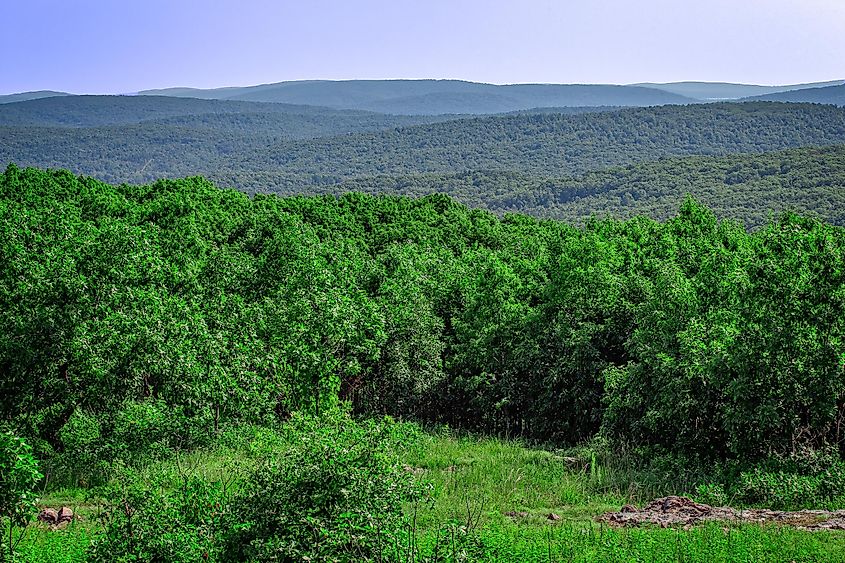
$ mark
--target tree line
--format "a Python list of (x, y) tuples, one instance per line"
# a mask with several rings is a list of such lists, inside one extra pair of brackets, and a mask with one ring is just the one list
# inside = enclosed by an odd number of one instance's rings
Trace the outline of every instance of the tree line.
[(229, 424), (273, 424), (295, 412), (318, 414), (348, 401), (357, 413), (393, 416), (570, 445), (600, 436), (648, 452), (671, 452), (703, 460), (754, 459), (805, 448), (842, 450), (842, 420), (845, 413), (845, 230), (813, 218), (786, 212), (752, 233), (689, 198), (664, 223), (646, 218), (588, 220), (584, 225), (469, 209), (443, 194), (415, 198), (354, 193), (308, 197), (247, 196), (197, 177), (118, 187), (60, 170), (8, 167), (0, 180), (0, 421), (30, 442), (43, 459), (66, 451), (91, 452), (140, 443), (189, 446)]

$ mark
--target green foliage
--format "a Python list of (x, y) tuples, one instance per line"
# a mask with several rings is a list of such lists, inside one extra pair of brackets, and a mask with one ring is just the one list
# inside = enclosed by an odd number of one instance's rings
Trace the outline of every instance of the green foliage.
[(662, 158), (654, 162), (641, 162), (623, 167), (596, 171), (572, 177), (544, 177), (530, 171), (522, 173), (495, 170), (391, 176), (383, 175), (350, 179), (336, 185), (313, 190), (317, 192), (344, 193), (351, 191), (371, 193), (396, 193), (418, 197), (434, 193), (447, 194), (468, 206), (488, 209), (499, 214), (513, 212), (583, 224), (593, 216), (610, 216), (619, 219), (645, 215), (662, 221), (673, 217), (686, 196), (690, 194), (714, 211), (718, 217), (739, 220), (752, 229), (761, 227), (781, 211), (791, 210), (819, 217), (838, 225), (845, 225), (845, 201), (842, 188), (845, 183), (845, 147), (835, 145), (821, 148), (814, 147), (756, 154)]
[(753, 463), (734, 461), (718, 465), (716, 471), (711, 470), (712, 480), (698, 487), (698, 495), (703, 501), (725, 505), (729, 503), (759, 506), (788, 510), (820, 508), (838, 509), (845, 498), (845, 465), (836, 448), (799, 451), (777, 456)]
[(233, 526), (235, 532), (229, 541), (228, 557), (234, 560), (285, 561), (315, 560), (362, 561), (388, 561), (396, 551), (400, 535), (405, 525), (404, 504), (419, 497), (421, 491), (414, 487), (410, 476), (401, 468), (396, 450), (407, 439), (388, 421), (370, 421), (358, 424), (338, 413), (325, 413), (319, 418), (296, 415), (285, 427), (290, 446), (260, 466), (246, 481), (232, 509), (238, 523)]
[[(806, 532), (785, 527), (715, 523), (686, 529), (653, 527), (614, 529), (594, 523), (595, 516), (628, 503), (643, 503), (663, 494), (679, 492), (665, 475), (656, 489), (643, 487), (645, 475), (625, 472), (630, 457), (605, 457), (619, 454), (581, 448), (558, 453), (529, 448), (517, 442), (466, 436), (444, 428), (435, 434), (422, 434), (407, 425), (392, 426), (395, 439), (390, 449), (408, 466), (404, 470), (431, 485), (433, 493), (427, 501), (407, 505), (407, 528), (400, 542), (399, 561), (413, 560), (427, 562), (480, 561), (524, 562), (550, 560), (569, 561), (783, 561), (842, 561), (845, 536), (836, 532)], [(168, 560), (190, 561), (206, 552), (194, 551), (208, 545), (209, 561), (233, 560), (209, 542), (221, 542), (239, 520), (232, 510), (232, 494), (222, 495), (221, 520), (210, 524), (213, 514), (207, 504), (218, 496), (208, 490), (220, 490), (220, 468), (267, 467), (267, 453), (274, 459), (299, 432), (286, 431), (283, 426), (277, 430), (246, 428), (231, 434), (232, 447), (199, 452), (153, 465), (136, 482), (139, 489), (149, 488), (156, 500), (146, 501), (150, 509), (134, 512), (145, 517), (145, 523), (137, 522), (135, 561), (149, 561), (154, 548)], [(86, 561), (86, 545), (93, 540), (97, 543), (91, 551), (106, 560), (119, 560), (127, 544), (125, 514), (119, 511), (106, 521), (110, 523), (103, 538), (95, 507), (79, 508), (85, 518), (58, 532), (32, 526), (17, 551), (22, 560), (31, 562)], [(766, 470), (821, 467), (830, 460), (823, 454), (773, 462)], [(112, 489), (106, 515), (119, 508), (133, 488), (125, 483)], [(228, 492), (236, 493), (240, 481), (253, 473), (225, 470)], [(67, 491), (64, 498), (45, 499), (52, 505), (90, 496), (83, 491)], [(581, 466), (584, 461), (601, 466), (594, 471)], [(546, 515), (553, 512), (562, 518), (551, 522)], [(297, 427), (308, 431), (309, 425), (296, 423)], [(191, 510), (207, 515), (196, 519)], [(389, 561), (395, 553), (388, 553), (381, 559)]]
[(110, 502), (104, 513), (104, 534), (93, 542), (88, 551), (88, 562), (160, 562), (221, 561), (221, 536), (225, 531), (221, 524), (227, 516), (231, 492), (223, 482), (186, 477), (174, 486), (168, 483), (151, 483), (128, 477), (104, 492)]
[(42, 476), (38, 469), (38, 465), (32, 454), (31, 447), (21, 439), (8, 432), (2, 432), (0, 436), (0, 517), (13, 526), (22, 526), (26, 524), (33, 513), (36, 496), (35, 489)]
[(30, 446), (21, 439), (9, 432), (0, 432), (0, 532), (8, 528), (8, 534), (2, 534), (4, 539), (0, 545), (0, 561), (4, 561), (6, 555), (13, 558), (17, 542), (13, 536), (13, 530), (28, 524), (35, 510), (36, 494), (35, 489), (42, 477)]
[[(0, 105), (0, 166), (13, 161), (25, 166), (63, 167), (110, 182), (150, 182), (157, 178), (203, 174), (219, 183), (253, 193), (275, 193), (280, 195), (361, 192), (415, 195), (446, 193), (467, 204), (500, 212), (517, 212), (582, 222), (592, 214), (622, 216), (646, 214), (661, 220), (670, 217), (688, 192), (724, 216), (758, 226), (766, 223), (769, 211), (797, 208), (843, 225), (840, 148), (818, 149), (817, 145), (841, 145), (845, 137), (842, 108), (810, 104), (744, 103), (654, 107), (575, 114), (570, 107), (469, 119), (463, 116), (397, 116), (281, 104), (139, 96), (69, 96)], [(795, 147), (809, 147), (794, 153), (771, 153)], [(688, 159), (666, 158), (696, 155)]]
[(212, 415), (202, 410), (198, 416), (188, 417), (184, 409), (167, 405), (162, 399), (140, 401), (128, 401), (120, 405), (114, 410), (96, 416), (81, 408), (77, 408), (58, 432), (60, 451), (51, 455), (45, 466), (53, 485), (94, 485), (106, 482), (124, 467), (160, 460), (171, 456), (176, 452), (190, 450), (210, 443), (214, 436)]
[(356, 422), (340, 412), (332, 411), (317, 417), (295, 414), (281, 430), (281, 441), (270, 457), (257, 463), (252, 472), (241, 478), (214, 479), (181, 473), (174, 481), (162, 473), (151, 482), (133, 474), (102, 490), (107, 502), (104, 519), (105, 533), (90, 546), (89, 561), (372, 561), (385, 561), (397, 556), (398, 542), (406, 524), (403, 506), (421, 497), (423, 491), (400, 466), (397, 452), (416, 439), (411, 429), (387, 420)]
[(229, 425), (270, 425), (298, 410), (318, 416), (349, 400), (357, 413), (401, 416), (565, 444), (584, 442), (600, 433), (651, 458), (674, 454), (686, 460), (762, 459), (791, 452), (838, 447), (845, 394), (845, 260), (843, 228), (789, 213), (751, 233), (689, 199), (671, 221), (592, 219), (582, 228), (515, 215), (499, 218), (438, 195), (415, 199), (385, 196), (253, 197), (218, 188), (199, 178), (164, 180), (148, 186), (111, 186), (60, 171), (47, 172), (11, 166), (0, 180), (0, 303), (7, 312), (0, 336), (0, 415), (13, 421), (47, 458), (95, 472), (115, 461), (151, 459), (208, 442)]

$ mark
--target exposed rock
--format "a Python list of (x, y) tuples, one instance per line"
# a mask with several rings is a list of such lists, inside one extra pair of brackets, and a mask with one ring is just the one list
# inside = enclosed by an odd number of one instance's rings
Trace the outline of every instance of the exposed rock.
[(58, 512), (57, 517), (57, 524), (72, 521), (74, 517), (73, 511), (68, 507), (63, 506)]
[(504, 513), (504, 515), (513, 518), (523, 518), (527, 517), (530, 513), (523, 511), (509, 511)]
[(44, 508), (39, 514), (37, 518), (40, 521), (50, 525), (54, 525), (58, 522), (59, 516), (58, 512), (51, 508)]
[(662, 527), (682, 527), (686, 529), (698, 523), (712, 521), (758, 523), (775, 523), (807, 530), (845, 530), (845, 510), (833, 511), (813, 510), (791, 511), (777, 511), (765, 509), (756, 509), (740, 510), (728, 507), (714, 507), (696, 502), (686, 497), (670, 496), (654, 500), (641, 509), (626, 504), (619, 512), (612, 512), (601, 515), (597, 520), (615, 526), (639, 526), (645, 524), (650, 524)]
[(553, 521), (557, 521), (561, 519), (561, 518), (562, 517), (555, 513), (550, 513), (547, 515), (547, 519)]
[(48, 525), (53, 529), (61, 529), (65, 527), (74, 520), (75, 516), (71, 508), (64, 506), (59, 509), (47, 508), (43, 509), (39, 514), (37, 518), (40, 521)]

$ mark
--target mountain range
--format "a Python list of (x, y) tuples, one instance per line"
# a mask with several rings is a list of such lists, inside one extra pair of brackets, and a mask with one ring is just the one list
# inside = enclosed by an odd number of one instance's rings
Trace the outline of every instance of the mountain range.
[[(684, 95), (745, 95), (766, 87), (694, 83), (669, 85), (673, 93), (649, 86), (481, 85), (458, 81), (315, 81), (209, 91), (169, 90), (166, 95), (83, 96), (44, 92), (18, 95), (18, 100), (0, 104), (0, 164), (61, 168), (114, 183), (146, 183), (161, 178), (203, 175), (222, 185), (251, 193), (302, 194), (338, 194), (350, 191), (420, 195), (436, 192), (448, 193), (469, 204), (500, 212), (519, 211), (581, 222), (592, 213), (630, 214), (643, 212), (658, 218), (673, 210), (684, 192), (701, 197), (716, 209), (753, 227), (765, 221), (768, 211), (794, 207), (841, 224), (845, 190), (845, 120), (844, 85), (795, 85), (791, 91), (766, 92), (734, 102), (700, 102)], [(396, 113), (371, 111), (376, 106)]]
[[(202, 89), (184, 87), (140, 91), (137, 95), (148, 96), (293, 104), (404, 115), (469, 114), (493, 114), (547, 107), (581, 107), (604, 106), (618, 107), (697, 103), (705, 101), (734, 100), (842, 86), (843, 80), (816, 83), (773, 86), (701, 82), (645, 83), (626, 85), (542, 84), (521, 84), (499, 85), (456, 80), (313, 80), (291, 81), (251, 86)], [(64, 92), (41, 91), (0, 96), (0, 105), (39, 98), (71, 95)], [(790, 101), (811, 101), (806, 98)], [(820, 93), (821, 99), (827, 94)]]

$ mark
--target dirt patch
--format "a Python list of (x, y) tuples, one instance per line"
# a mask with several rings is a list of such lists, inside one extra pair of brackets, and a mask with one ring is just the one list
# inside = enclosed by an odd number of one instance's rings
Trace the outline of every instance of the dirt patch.
[(620, 527), (649, 524), (665, 527), (686, 527), (705, 522), (774, 523), (806, 530), (845, 530), (845, 510), (833, 511), (813, 510), (791, 511), (777, 511), (765, 509), (752, 509), (740, 510), (727, 507), (716, 507), (696, 502), (686, 497), (670, 496), (654, 500), (641, 509), (631, 505), (626, 505), (618, 512), (609, 512), (598, 517), (597, 521)]

